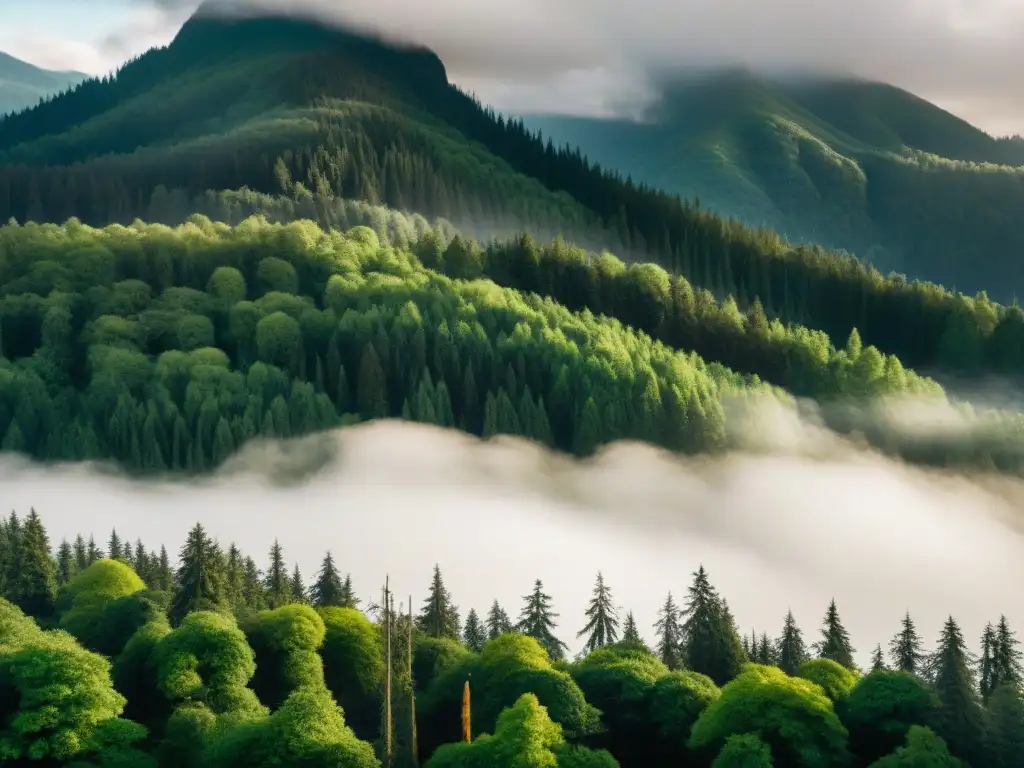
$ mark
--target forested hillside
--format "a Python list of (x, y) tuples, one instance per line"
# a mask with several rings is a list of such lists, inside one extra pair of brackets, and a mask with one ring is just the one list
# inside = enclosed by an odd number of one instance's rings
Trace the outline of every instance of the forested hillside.
[(44, 99), (67, 90), (85, 80), (86, 76), (78, 72), (62, 71), (52, 71), (39, 68), (4, 53), (0, 51), (0, 116), (34, 106)]
[[(869, 670), (854, 664), (855, 647), (834, 600), (825, 608), (820, 631), (806, 635), (789, 612), (781, 616), (779, 635), (740, 637), (735, 619), (703, 566), (695, 570), (680, 602), (669, 592), (657, 616), (637, 617), (616, 607), (612, 586), (598, 573), (590, 603), (568, 615), (539, 579), (524, 588), (523, 606), (457, 606), (438, 567), (415, 608), (382, 584), (380, 595), (356, 595), (339, 559), (328, 551), (315, 578), (305, 579), (276, 541), (261, 560), (212, 540), (200, 524), (191, 529), (174, 564), (166, 547), (125, 540), (115, 529), (104, 543), (81, 536), (52, 548), (42, 518), (32, 509), (24, 516), (12, 513), (0, 523), (0, 752), (9, 766), (208, 766), (359, 768), (375, 766), (621, 768), (676, 765), (897, 768), (902, 766), (1012, 768), (1024, 748), (1021, 651), (1005, 616), (984, 627), (977, 664), (961, 628), (951, 616), (928, 651), (909, 611), (884, 647), (878, 637)], [(565, 640), (575, 635), (583, 651), (570, 661)]]
[(700, 201), (703, 206), (755, 226), (767, 226), (795, 241), (817, 243), (851, 251), (887, 272), (892, 270), (970, 292), (992, 287), (999, 299), (1010, 300), (1024, 285), (1024, 277), (1016, 256), (1024, 247), (1015, 217), (1024, 200), (1024, 153), (1015, 142), (998, 141), (961, 120), (908, 93), (884, 84), (847, 80), (777, 81), (742, 71), (728, 71), (665, 84), (661, 97), (642, 121), (528, 115), (526, 125), (561, 143), (577, 146), (593, 160), (656, 187)]
[(750, 230), (684, 203), (674, 196), (640, 187), (592, 166), (578, 150), (558, 150), (529, 133), (520, 123), (499, 118), (448, 84), (441, 63), (429, 52), (399, 49), (306, 22), (261, 19), (236, 21), (199, 17), (189, 22), (169, 48), (149, 52), (108, 79), (90, 81), (34, 110), (0, 120), (0, 214), (21, 220), (62, 221), (73, 214), (88, 224), (124, 223), (157, 209), (184, 219), (189, 201), (209, 191), (243, 188), (304, 200), (308, 193), (383, 202), (430, 216), (443, 215), (474, 234), (526, 230), (542, 239), (559, 232), (589, 248), (609, 247), (626, 258), (654, 260), (720, 299), (734, 295), (742, 311), (758, 296), (767, 315), (826, 332), (835, 346), (843, 346), (855, 327), (865, 343), (900, 358), (905, 366), (937, 373), (1024, 373), (1024, 316), (1018, 309), (881, 274), (855, 260), (810, 246), (793, 248), (771, 232)]

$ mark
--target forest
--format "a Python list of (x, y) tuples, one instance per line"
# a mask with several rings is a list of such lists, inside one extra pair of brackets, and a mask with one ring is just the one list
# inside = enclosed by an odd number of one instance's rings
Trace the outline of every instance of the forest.
[[(288, 565), (281, 545), (273, 541), (263, 565), (231, 544), (225, 548), (196, 523), (172, 561), (167, 549), (123, 539), (115, 529), (103, 543), (81, 535), (52, 546), (41, 516), (33, 509), (21, 516), (13, 511), (0, 525), (0, 753), (5, 765), (26, 766), (370, 766), (558, 766), (605, 768), (658, 765), (739, 766), (1006, 767), (1017, 765), (1024, 746), (1024, 704), (1020, 644), (1004, 616), (983, 627), (977, 657), (953, 616), (945, 622), (932, 650), (927, 651), (909, 610), (885, 644), (877, 640), (868, 668), (858, 668), (855, 648), (833, 599), (812, 639), (786, 613), (777, 636), (741, 636), (727, 601), (700, 564), (678, 600), (669, 590), (657, 617), (638, 617), (616, 605), (612, 588), (598, 572), (589, 604), (573, 619), (561, 614), (539, 578), (526, 590), (518, 613), (497, 603), (460, 610), (436, 566), (418, 608), (393, 592), (385, 575), (379, 595), (358, 596), (330, 550), (312, 580)], [(581, 652), (571, 656), (565, 638), (574, 637)]]

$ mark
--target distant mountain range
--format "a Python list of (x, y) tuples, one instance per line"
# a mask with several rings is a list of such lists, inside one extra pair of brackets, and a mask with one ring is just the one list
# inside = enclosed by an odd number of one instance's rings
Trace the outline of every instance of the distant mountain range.
[(1018, 225), (1024, 194), (1024, 139), (996, 139), (944, 110), (897, 87), (850, 79), (783, 81), (731, 69), (673, 82), (642, 122), (547, 115), (525, 116), (525, 124), (561, 144), (576, 146), (592, 160), (647, 184), (700, 201), (703, 206), (753, 225), (773, 228), (791, 240), (847, 249), (879, 266), (974, 292), (980, 288), (1021, 290), (1024, 280), (1018, 257), (1024, 250), (1024, 233)]
[(85, 80), (88, 76), (82, 73), (73, 71), (53, 71), (40, 68), (4, 53), (0, 51), (0, 114), (15, 112), (35, 105), (41, 99), (60, 92)]

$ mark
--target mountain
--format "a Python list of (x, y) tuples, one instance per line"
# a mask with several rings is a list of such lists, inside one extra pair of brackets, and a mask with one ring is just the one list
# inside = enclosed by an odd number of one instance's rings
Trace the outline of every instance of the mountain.
[(87, 75), (72, 71), (54, 71), (42, 69), (0, 51), (0, 115), (21, 110), (36, 104), (42, 99), (65, 90), (87, 79)]
[(526, 116), (525, 123), (559, 144), (578, 146), (593, 160), (638, 180), (701, 202), (703, 206), (754, 226), (768, 226), (795, 242), (814, 242), (851, 251), (886, 271), (892, 270), (972, 292), (988, 289), (1006, 301), (1024, 289), (1024, 266), (1016, 256), (1024, 250), (1024, 233), (1016, 223), (1024, 196), (1024, 141), (996, 140), (961, 119), (905, 91), (884, 84), (846, 79), (773, 80), (742, 69), (696, 75), (666, 84), (658, 101), (641, 121), (538, 115)]
[[(901, 366), (936, 375), (1024, 374), (1024, 313), (982, 297), (968, 298), (936, 285), (889, 277), (853, 258), (815, 246), (794, 246), (772, 231), (751, 229), (679, 200), (676, 196), (599, 169), (577, 148), (555, 148), (527, 129), (520, 120), (502, 118), (449, 83), (442, 61), (428, 50), (290, 17), (229, 18), (198, 14), (167, 47), (146, 52), (111, 76), (84, 82), (30, 110), (0, 120), (0, 221), (64, 222), (72, 216), (89, 225), (130, 224), (135, 219), (179, 225), (200, 209), (218, 221), (237, 221), (254, 193), (278, 200), (273, 209), (333, 226), (336, 200), (357, 200), (431, 218), (446, 217), (464, 232), (484, 238), (528, 232), (543, 240), (558, 234), (593, 250), (609, 249), (629, 262), (655, 262), (673, 275), (649, 264), (627, 271), (616, 285), (622, 299), (603, 296), (598, 277), (619, 275), (623, 264), (573, 249), (557, 275), (540, 279), (535, 253), (504, 279), (525, 290), (555, 296), (572, 309), (595, 308), (665, 339), (665, 312), (683, 312), (695, 289), (700, 302), (723, 302), (718, 334), (750, 315), (782, 322), (798, 336), (820, 330), (837, 349), (845, 347), (855, 328), (864, 344), (896, 357)], [(65, 284), (46, 258), (37, 258), (39, 277), (14, 280), (5, 291), (44, 296)], [(2, 337), (39, 338), (39, 324), (17, 321), (22, 305), (10, 298), (12, 318)], [(723, 359), (733, 352), (707, 340), (701, 348)], [(631, 314), (616, 306), (635, 299), (647, 309)], [(813, 356), (822, 359), (821, 340), (815, 339)], [(785, 355), (805, 354), (803, 341)], [(1009, 278), (991, 285), (1001, 289), (1013, 283)], [(140, 263), (140, 274), (157, 267)], [(569, 279), (583, 273), (584, 285)]]

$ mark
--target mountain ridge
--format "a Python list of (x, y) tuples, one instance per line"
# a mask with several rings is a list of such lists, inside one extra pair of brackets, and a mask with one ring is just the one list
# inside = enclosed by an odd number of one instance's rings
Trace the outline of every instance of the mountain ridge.
[(0, 116), (30, 107), (47, 97), (71, 87), (88, 78), (88, 75), (74, 71), (49, 70), (38, 67), (4, 52), (0, 50)]

